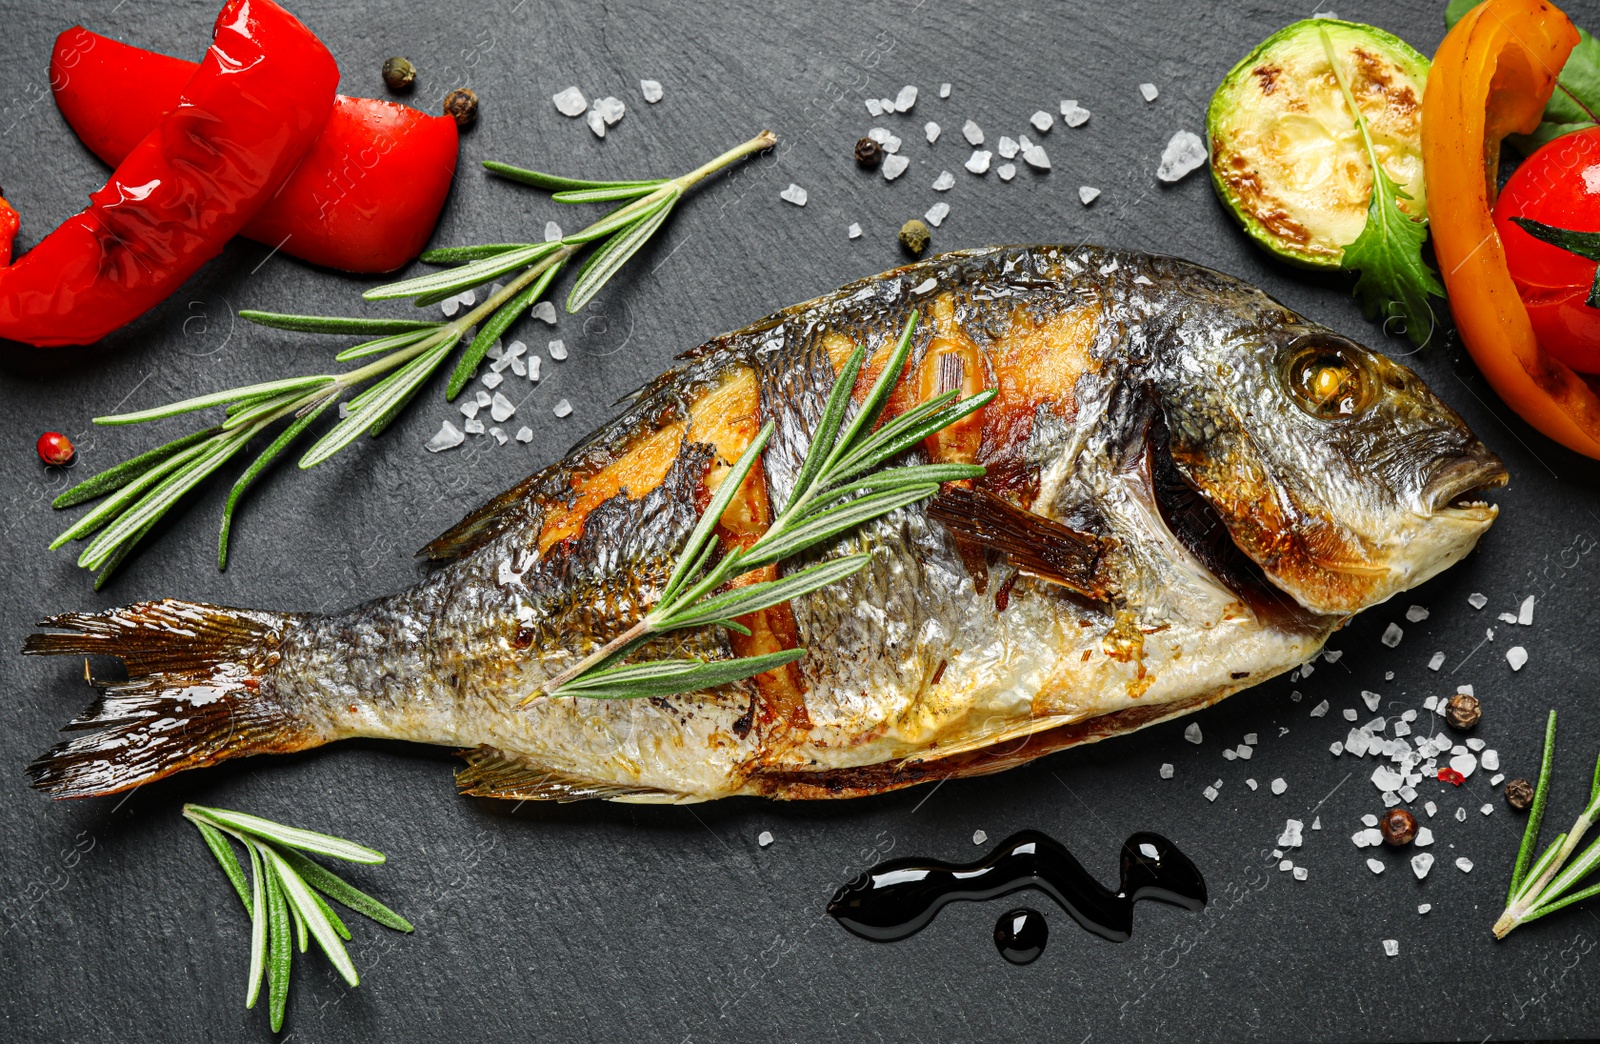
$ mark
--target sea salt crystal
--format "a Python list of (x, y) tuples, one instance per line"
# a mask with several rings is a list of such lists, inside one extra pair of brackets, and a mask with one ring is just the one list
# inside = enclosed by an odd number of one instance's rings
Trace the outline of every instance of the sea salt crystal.
[(887, 97), (879, 99), (879, 103), (881, 110), (885, 113), (890, 113), (894, 111), (894, 100)]
[(1235, 748), (1239, 758), (1249, 760), (1253, 755), (1253, 749), (1246, 745), (1242, 744)]
[(1312, 825), (1312, 829), (1319, 831), (1321, 830), (1320, 817), (1315, 817)]
[(1200, 726), (1197, 722), (1191, 722), (1186, 728), (1183, 735), (1185, 739), (1194, 744), (1198, 745), (1202, 743), (1202, 734)]
[(507, 441), (507, 436), (501, 428), (497, 427), (489, 428), (488, 435), (491, 437), (500, 445), (504, 445)]
[(615, 125), (626, 113), (625, 103), (613, 96), (595, 101), (593, 108), (599, 112), (607, 126)]
[(898, 93), (894, 101), (895, 111), (902, 113), (910, 111), (915, 105), (918, 94), (918, 87), (911, 85), (905, 85)]
[(490, 369), (492, 373), (500, 373), (510, 366), (512, 359), (503, 355), (499, 358), (495, 359), (491, 362)]
[(661, 82), (646, 79), (640, 81), (641, 94), (647, 103), (654, 104), (663, 99), (664, 91)]
[(1493, 749), (1487, 749), (1482, 751), (1480, 758), (1480, 763), (1481, 767), (1488, 771), (1492, 772), (1496, 771), (1500, 768), (1500, 764), (1498, 752)]
[(556, 361), (565, 361), (568, 357), (568, 353), (563, 339), (556, 339), (548, 342), (547, 349), (551, 358)]
[(1425, 607), (1413, 604), (1407, 610), (1405, 615), (1407, 620), (1412, 623), (1416, 623), (1421, 622), (1429, 618), (1429, 610)]
[(1082, 108), (1076, 100), (1063, 100), (1060, 105), (1060, 111), (1066, 126), (1074, 128), (1080, 126), (1090, 118), (1091, 114), (1089, 110)]
[(1353, 844), (1358, 848), (1370, 847), (1374, 843), (1369, 840), (1369, 831), (1364, 829), (1355, 832), (1351, 838)]
[(1344, 751), (1344, 744), (1339, 741), (1335, 741), (1330, 746), (1330, 752), (1335, 756), (1340, 756)]
[(763, 829), (758, 836), (758, 845), (762, 848), (770, 846), (775, 840), (774, 835), (769, 831)]
[(501, 393), (497, 392), (493, 395), (490, 414), (492, 419), (497, 423), (506, 421), (516, 410), (516, 406)]
[(1394, 678), (1394, 671), (1385, 671), (1385, 681), (1392, 681)]
[(1403, 720), (1394, 722), (1393, 731), (1394, 736), (1399, 737), (1403, 737), (1411, 734), (1411, 728), (1409, 724)]
[(1283, 778), (1279, 777), (1274, 779), (1270, 784), (1271, 790), (1274, 795), (1280, 795), (1286, 792), (1287, 788), (1287, 783)]
[(543, 358), (536, 355), (529, 355), (527, 363), (527, 375), (530, 383), (536, 383), (540, 378), (540, 372)]
[(925, 218), (928, 224), (938, 228), (949, 214), (950, 208), (948, 204), (942, 201), (933, 205), (925, 214)]
[(1342, 650), (1330, 650), (1324, 649), (1322, 653), (1323, 659), (1330, 664), (1335, 663), (1341, 658), (1343, 654)]
[(1418, 829), (1414, 844), (1419, 847), (1426, 847), (1432, 844), (1434, 839), (1430, 828), (1423, 826)]
[(1486, 605), (1488, 600), (1486, 596), (1480, 593), (1474, 593), (1467, 598), (1469, 603), (1473, 608), (1481, 610)]
[(605, 137), (607, 124), (598, 108), (591, 108), (586, 117), (587, 126), (597, 137), (602, 139)]
[(471, 306), (476, 303), (476, 291), (473, 289), (468, 289), (457, 295), (457, 299), (462, 305)]
[(1084, 206), (1088, 206), (1101, 194), (1101, 190), (1095, 187), (1089, 186), (1079, 186), (1078, 193), (1081, 202)]
[(474, 399), (470, 399), (462, 403), (460, 410), (464, 417), (469, 419), (475, 416), (481, 407)]
[(899, 177), (909, 166), (909, 159), (903, 156), (890, 154), (884, 158), (881, 168), (884, 179), (891, 181)]
[(1386, 939), (1382, 941), (1383, 950), (1388, 957), (1396, 957), (1399, 953), (1399, 944), (1398, 940), (1392, 939)]
[(1455, 814), (1455, 819), (1459, 822), (1465, 822), (1467, 818), (1465, 807), (1458, 807)]
[(1257, 781), (1253, 778), (1248, 778), (1244, 781), (1251, 791), (1254, 791), (1258, 789)]
[(1449, 763), (1451, 768), (1465, 777), (1469, 777), (1477, 768), (1477, 758), (1470, 753), (1460, 753), (1452, 756)]
[(485, 388), (492, 389), (496, 388), (503, 382), (504, 378), (502, 374), (498, 372), (492, 372), (482, 377), (481, 382)]
[(1348, 721), (1353, 722), (1357, 720), (1358, 714), (1354, 708), (1345, 708), (1342, 713), (1343, 717)]
[(1029, 165), (1036, 169), (1045, 170), (1051, 169), (1051, 164), (1045, 149), (1041, 145), (1031, 144), (1022, 150), (1022, 159)]
[(1297, 847), (1302, 844), (1303, 825), (1302, 821), (1290, 818), (1286, 820), (1285, 828), (1278, 838), (1277, 843), (1280, 847), (1286, 848)]
[(497, 360), (505, 356), (506, 352), (498, 340), (488, 348), (485, 353), (486, 357), (493, 360)]
[(1010, 159), (1015, 157), (1020, 150), (1020, 146), (1017, 141), (1009, 137), (1003, 136), (999, 140), (996, 149), (1003, 158)]
[(481, 418), (475, 418), (466, 421), (463, 425), (463, 431), (467, 434), (479, 435), (484, 434), (486, 428), (484, 423)]
[(1400, 797), (1408, 804), (1416, 799), (1417, 793), (1414, 786), (1409, 784), (1402, 787), (1399, 792)]
[(791, 182), (787, 188), (780, 192), (780, 198), (797, 206), (805, 207), (808, 197), (808, 193), (803, 187)]
[(1324, 717), (1329, 709), (1329, 701), (1325, 699), (1317, 704), (1311, 711), (1309, 716), (1313, 718)]
[(933, 121), (928, 121), (925, 125), (924, 129), (926, 138), (929, 144), (935, 143), (940, 135), (941, 131), (940, 125)]
[(1473, 862), (1466, 857), (1460, 857), (1456, 859), (1455, 864), (1460, 871), (1464, 873), (1470, 873), (1473, 868)]
[(488, 391), (481, 390), (475, 391), (475, 401), (480, 408), (489, 406), (492, 402), (492, 398)]
[(952, 173), (947, 170), (943, 170), (935, 180), (932, 185), (933, 190), (941, 192), (947, 191), (953, 187), (955, 183), (955, 179)]
[(1224, 759), (1229, 761), (1236, 760), (1238, 756), (1235, 750), (1231, 748), (1223, 750)]
[(520, 340), (515, 340), (509, 347), (504, 350), (504, 354), (513, 358), (520, 357), (526, 354), (528, 349), (526, 343)]
[(884, 111), (880, 100), (869, 98), (865, 100), (865, 105), (870, 115), (874, 117), (882, 116)]
[(1430, 670), (1437, 671), (1441, 668), (1445, 659), (1445, 655), (1441, 650), (1433, 654), (1427, 665)]
[(1514, 646), (1506, 652), (1506, 659), (1513, 671), (1519, 671), (1526, 663), (1528, 659), (1528, 655), (1525, 649), (1520, 646)]
[(1362, 690), (1361, 696), (1369, 711), (1377, 711), (1381, 699), (1380, 694), (1367, 690)]
[(446, 420), (442, 424), (441, 428), (426, 445), (426, 449), (430, 452), (436, 453), (457, 447), (463, 443), (465, 439), (463, 432), (456, 428), (450, 421)]
[(1253, 746), (1258, 744), (1259, 738), (1258, 733), (1248, 733), (1244, 735), (1244, 741), (1245, 743)]
[(973, 121), (969, 119), (963, 126), (962, 132), (968, 143), (975, 147), (983, 144), (984, 140), (984, 134), (980, 127)]
[(530, 312), (534, 317), (553, 326), (557, 320), (557, 315), (553, 301), (539, 301)]
[(950, 97), (952, 88), (951, 83), (941, 83), (939, 90), (939, 97), (942, 99)]
[(1387, 792), (1396, 790), (1403, 785), (1403, 777), (1397, 772), (1386, 766), (1380, 765), (1373, 772), (1371, 779), (1374, 785), (1381, 791)]
[(1054, 118), (1052, 114), (1042, 110), (1038, 110), (1030, 118), (1030, 122), (1035, 129), (1041, 133), (1046, 133), (1050, 131), (1054, 124)]
[(533, 433), (530, 427), (524, 426), (518, 430), (515, 436), (516, 441), (523, 443), (530, 443), (533, 438)]
[(1203, 792), (1203, 796), (1210, 802), (1214, 802), (1218, 795), (1217, 789), (1213, 786), (1207, 786)]
[(1308, 662), (1298, 667), (1298, 673), (1301, 679), (1307, 677), (1313, 674), (1315, 669), (1312, 663)]
[(900, 138), (891, 134), (881, 143), (885, 153), (894, 154), (899, 152), (902, 142)]
[(1417, 908), (1418, 915), (1424, 915), (1431, 910), (1431, 904), (1427, 903), (1422, 903)]
[(1424, 806), (1425, 809), (1430, 818), (1436, 815), (1437, 811), (1437, 805), (1432, 801), (1427, 801)]
[(518, 357), (514, 357), (509, 360), (511, 369), (514, 375), (521, 377), (526, 375), (526, 361), (522, 358)]
[(552, 411), (555, 416), (563, 418), (570, 415), (574, 410), (567, 399), (563, 398), (556, 405)]
[(1016, 171), (1016, 167), (1010, 163), (1001, 164), (997, 169), (997, 174), (1002, 181), (1008, 182), (1014, 178)]
[(1414, 708), (1403, 711), (1400, 717), (1403, 722), (1412, 722), (1416, 720), (1418, 716), (1418, 713)]
[(1363, 825), (1370, 828), (1378, 826), (1378, 819), (1376, 815), (1370, 814), (1364, 814), (1361, 818)]
[(1300, 702), (1303, 698), (1302, 693), (1298, 690), (1291, 690), (1290, 697), (1293, 702)]
[(1384, 864), (1380, 861), (1374, 858), (1368, 858), (1366, 862), (1370, 871), (1375, 874), (1382, 874), (1386, 868)]
[(445, 299), (441, 303), (441, 312), (447, 317), (453, 317), (460, 311), (461, 303), (458, 297), (454, 296)]
[(972, 843), (975, 845), (983, 845), (987, 840), (987, 835), (984, 830), (980, 829), (975, 831), (972, 837)]
[(1517, 624), (1517, 616), (1509, 612), (1503, 612), (1498, 615), (1498, 620), (1503, 623), (1510, 624)]
[(1174, 775), (1174, 766), (1170, 763), (1164, 763), (1160, 766), (1159, 773), (1160, 778), (1165, 779), (1171, 779)]
[(965, 164), (965, 169), (972, 173), (981, 175), (988, 171), (992, 157), (992, 153), (985, 150), (978, 150), (973, 152), (969, 159)]
[(1140, 92), (1146, 102), (1153, 102), (1159, 96), (1159, 92), (1156, 86), (1151, 83), (1144, 83), (1139, 85)]
[(588, 101), (578, 87), (571, 86), (553, 96), (552, 99), (559, 112), (568, 117), (575, 118), (583, 115), (588, 107)]
[(1486, 746), (1485, 741), (1479, 738), (1473, 737), (1465, 740), (1465, 745), (1471, 750), (1475, 752), (1482, 751)]
[(1390, 622), (1380, 639), (1385, 646), (1392, 648), (1397, 647), (1403, 636), (1403, 631), (1396, 623)]
[(847, 230), (848, 238), (853, 240), (859, 238), (862, 234), (861, 226), (857, 223), (852, 223)]
[(1472, 685), (1468, 684), (1463, 684), (1457, 686), (1457, 693), (1467, 695), (1474, 695), (1474, 689)]
[(1286, 858), (1281, 860), (1278, 865), (1279, 872), (1287, 872), (1292, 870), (1294, 866), (1293, 861)]
[(1516, 621), (1519, 625), (1526, 626), (1531, 625), (1535, 600), (1535, 596), (1529, 595), (1524, 599), (1519, 608)]
[(1492, 803), (1486, 803), (1481, 806), (1480, 811), (1482, 815), (1487, 816), (1491, 815), (1495, 809)]
[(1308, 871), (1305, 867), (1297, 866), (1292, 871), (1295, 879), (1299, 881), (1304, 881), (1308, 879)]

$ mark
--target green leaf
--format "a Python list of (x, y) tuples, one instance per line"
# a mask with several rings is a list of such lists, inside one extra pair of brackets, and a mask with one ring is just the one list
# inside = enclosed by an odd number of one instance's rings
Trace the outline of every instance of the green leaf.
[(285, 894), (284, 881), (276, 866), (270, 846), (263, 846), (264, 864), (267, 883), (267, 904), (269, 913), (267, 978), (269, 987), (269, 1022), (274, 1033), (281, 1030), (285, 1014), (292, 958), (291, 928)]
[(830, 451), (821, 470), (825, 473), (831, 472), (834, 465), (856, 448), (856, 443), (861, 436), (872, 431), (886, 406), (890, 395), (900, 379), (910, 352), (912, 337), (920, 315), (913, 310), (891, 355), (863, 401), (861, 407)]
[(741, 680), (795, 661), (806, 655), (806, 649), (798, 648), (759, 656), (711, 661), (687, 660), (658, 660), (587, 674), (560, 688), (551, 696), (616, 699), (661, 696), (706, 689)]
[(346, 362), (381, 354), (417, 343), (433, 335), (442, 328), (442, 324), (428, 324), (426, 329), (395, 334), (355, 345), (342, 351), (334, 357), (337, 362)]
[(239, 478), (231, 490), (224, 509), (219, 531), (218, 570), (225, 570), (233, 516), (238, 504), (255, 480), (285, 448), (289, 445), (337, 399), (330, 396), (311, 408), (289, 426), (265, 449)]
[(775, 422), (767, 421), (724, 477), (717, 490), (680, 552), (678, 561), (658, 600), (658, 606), (670, 605), (675, 595), (692, 576), (692, 569), (702, 563), (714, 537), (716, 527), (775, 430)]
[(499, 255), (514, 250), (522, 249), (535, 245), (528, 243), (508, 243), (442, 248), (427, 251), (420, 255), (420, 260), (426, 263), (455, 263), (478, 260)]
[(252, 898), (251, 903), (252, 919), (251, 958), (247, 981), (246, 1007), (252, 1009), (258, 997), (267, 957), (267, 940), (269, 917), (265, 893), (264, 870), (258, 849), (246, 840), (245, 846), (252, 863)]
[(118, 545), (116, 549), (100, 567), (95, 576), (93, 587), (95, 591), (100, 591), (125, 559), (155, 525), (159, 518), (151, 520)]
[(654, 209), (649, 211), (635, 223), (619, 232), (592, 254), (580, 271), (569, 294), (566, 309), (569, 314), (576, 313), (586, 306), (637, 251), (644, 246), (670, 215), (676, 200), (676, 196), (669, 196)]
[[(1558, 857), (1563, 846), (1568, 837), (1568, 833), (1560, 833), (1547, 847), (1524, 876), (1514, 900), (1519, 902), (1527, 898), (1527, 891)], [(1537, 902), (1531, 902), (1526, 905), (1537, 905)]]
[(641, 187), (654, 187), (664, 183), (666, 179), (635, 181), (599, 181), (568, 178), (530, 170), (495, 161), (484, 161), (483, 165), (485, 169), (498, 176), (552, 192), (604, 188)]
[(272, 845), (262, 845), (262, 858), (278, 873), (284, 896), (297, 908), (305, 919), (312, 936), (349, 986), (359, 986), (359, 977), (339, 936), (323, 916), (306, 884), (298, 877)]
[(562, 242), (570, 246), (582, 246), (635, 226), (649, 216), (658, 213), (663, 207), (670, 208), (680, 195), (676, 189), (663, 189), (614, 209), (599, 220), (579, 231), (565, 236)]
[(826, 509), (840, 498), (921, 485), (933, 485), (982, 477), (987, 471), (982, 465), (935, 464), (931, 465), (911, 465), (869, 472), (858, 478), (830, 486), (810, 503), (801, 517), (808, 518)]
[(164, 418), (217, 406), (274, 396), (290, 391), (307, 390), (332, 382), (337, 378), (331, 375), (311, 375), (244, 386), (180, 401), (168, 405), (134, 413), (95, 418), (94, 423), (105, 425), (126, 425)]
[(1447, 30), (1453, 28), (1457, 21), (1484, 0), (1450, 0), (1445, 9), (1444, 18)]
[[(1600, 261), (1600, 233), (1564, 229), (1522, 217), (1513, 217), (1509, 219), (1534, 237), (1587, 260)], [(1591, 308), (1600, 308), (1600, 269), (1597, 269), (1596, 276), (1585, 304)]]
[[(321, 913), (328, 921), (342, 940), (348, 941), (352, 938), (351, 933), (340, 917), (324, 899), (319, 893), (313, 890), (312, 894)], [(298, 855), (293, 849), (280, 849), (280, 854), (284, 855), (287, 860), (291, 854)]]
[(162, 462), (120, 489), (83, 516), (75, 523), (56, 537), (49, 546), (49, 550), (55, 550), (72, 541), (84, 538), (122, 514), (124, 510), (147, 490), (171, 474), (212, 450), (208, 443), (194, 445)]
[(1545, 109), (1544, 121), (1549, 123), (1591, 126), (1600, 121), (1600, 43), (1586, 30), (1579, 28), (1579, 40), (1564, 65), (1556, 87)]
[(627, 184), (607, 187), (559, 191), (551, 196), (552, 201), (565, 204), (592, 203), (634, 198), (647, 195), (663, 182), (654, 182)]
[(347, 907), (387, 927), (408, 933), (414, 930), (411, 923), (378, 900), (356, 888), (309, 858), (292, 850), (284, 850), (280, 854), (308, 885)]
[(537, 244), (502, 253), (460, 266), (398, 282), (384, 285), (366, 291), (362, 296), (369, 301), (408, 298), (431, 294), (443, 294), (447, 296), (480, 285), (508, 272), (525, 266), (561, 248), (559, 241)]
[[(992, 400), (996, 393), (992, 388), (960, 401), (944, 405), (942, 396), (907, 411), (881, 427), (832, 469), (829, 481), (836, 482), (870, 469), (918, 444), (924, 439), (976, 411)], [(956, 393), (946, 393), (953, 397)]]
[(747, 585), (701, 601), (663, 621), (660, 629), (678, 629), (706, 625), (722, 619), (743, 615), (797, 598), (860, 571), (871, 560), (869, 555), (851, 555), (816, 564), (776, 580)]
[(437, 328), (440, 324), (431, 322), (386, 318), (338, 317), (300, 315), (250, 310), (241, 310), (238, 316), (258, 325), (288, 331), (356, 335), (374, 335), (402, 333)]
[[(1567, 863), (1542, 892), (1537, 902), (1530, 904), (1537, 906), (1544, 905), (1556, 899), (1576, 886), (1600, 864), (1600, 841), (1596, 841), (1578, 856)], [(1535, 878), (1539, 875), (1537, 869), (1529, 875)]]
[(198, 431), (146, 452), (96, 475), (72, 487), (58, 496), (52, 503), (52, 507), (58, 509), (75, 506), (123, 486), (150, 468), (220, 432), (220, 426)]
[(298, 465), (302, 470), (312, 468), (333, 456), (357, 439), (370, 427), (392, 418), (396, 409), (409, 399), (432, 374), (434, 370), (454, 346), (453, 341), (426, 352), (351, 403), (348, 415), (324, 435), (301, 459)]
[(306, 952), (309, 944), (308, 929), (304, 918), (296, 907), (290, 906), (289, 910), (294, 922), (296, 949), (302, 953)]
[(1527, 875), (1527, 870), (1537, 844), (1548, 792), (1554, 748), (1556, 725), (1556, 712), (1552, 709), (1549, 713), (1539, 776), (1536, 785), (1535, 795), (1519, 852), (1513, 871), (1507, 900), (1508, 906), (1514, 901)]
[(789, 498), (791, 504), (801, 502), (817, 477), (835, 445), (839, 429), (851, 401), (851, 396), (867, 354), (865, 345), (857, 345), (838, 374), (826, 400), (823, 413), (813, 433), (811, 442)]
[(1525, 914), (1522, 918), (1522, 924), (1554, 912), (1562, 908), (1591, 897), (1600, 894), (1600, 884), (1596, 884), (1569, 895), (1552, 901)]
[(376, 850), (335, 836), (288, 826), (253, 815), (211, 807), (189, 805), (191, 810), (218, 825), (227, 827), (293, 848), (361, 864), (377, 865), (386, 861), (384, 854)]
[(797, 555), (812, 547), (833, 539), (847, 531), (934, 495), (938, 490), (937, 484), (918, 484), (909, 486), (889, 489), (852, 500), (807, 516), (804, 520), (785, 530), (765, 536), (745, 552), (741, 562), (746, 568), (755, 568)]
[(483, 325), (460, 359), (447, 385), (446, 400), (452, 402), (472, 378), (489, 347), (529, 308), (542, 296), (549, 285), (565, 265), (564, 259), (548, 267), (535, 281), (498, 309)]
[[(236, 854), (221, 831), (202, 820), (191, 818), (209, 849), (234, 887), (248, 914), (253, 914), (252, 896), (243, 871)], [(184, 814), (188, 818), (187, 807)]]

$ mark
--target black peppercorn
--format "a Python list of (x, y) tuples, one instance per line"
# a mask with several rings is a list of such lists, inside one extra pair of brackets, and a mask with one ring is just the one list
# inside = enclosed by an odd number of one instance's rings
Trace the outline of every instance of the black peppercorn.
[(1415, 839), (1418, 829), (1417, 821), (1410, 812), (1402, 808), (1392, 808), (1380, 819), (1380, 830), (1385, 842), (1396, 847), (1408, 844)]
[(914, 256), (920, 256), (927, 248), (931, 240), (931, 236), (926, 225), (920, 220), (912, 219), (904, 224), (899, 232), (898, 237), (900, 243), (905, 250)]
[(876, 169), (882, 162), (884, 153), (880, 144), (872, 139), (864, 137), (858, 140), (853, 151), (856, 163), (864, 169)]
[(394, 92), (402, 92), (410, 90), (415, 83), (417, 72), (415, 66), (407, 58), (396, 56), (386, 60), (382, 68), (382, 77), (388, 89)]
[(1519, 778), (1511, 780), (1506, 783), (1504, 793), (1508, 804), (1514, 809), (1520, 811), (1528, 809), (1533, 801), (1535, 793), (1533, 785), (1526, 779)]
[(452, 90), (445, 96), (443, 106), (444, 114), (453, 118), (460, 128), (466, 128), (475, 123), (478, 117), (478, 97), (472, 89), (463, 87)]
[(1463, 731), (1471, 729), (1478, 724), (1481, 717), (1481, 703), (1475, 696), (1458, 693), (1447, 700), (1445, 716), (1446, 721), (1452, 728)]

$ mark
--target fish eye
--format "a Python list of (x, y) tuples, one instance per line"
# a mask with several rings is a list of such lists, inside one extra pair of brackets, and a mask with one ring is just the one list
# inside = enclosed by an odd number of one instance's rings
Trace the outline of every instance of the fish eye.
[(1367, 362), (1356, 352), (1342, 345), (1323, 343), (1301, 346), (1289, 354), (1283, 377), (1290, 395), (1301, 409), (1317, 419), (1332, 420), (1354, 416), (1365, 410), (1374, 399), (1374, 381)]

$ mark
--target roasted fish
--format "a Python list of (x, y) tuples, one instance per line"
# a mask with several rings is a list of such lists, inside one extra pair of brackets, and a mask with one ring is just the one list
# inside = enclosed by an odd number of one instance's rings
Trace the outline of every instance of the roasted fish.
[[(27, 653), (120, 656), (129, 672), (68, 728), (81, 732), (34, 763), (33, 784), (61, 798), (104, 794), (239, 755), (300, 750), (359, 735), (462, 747), (464, 793), (507, 798), (681, 803), (743, 793), (781, 798), (849, 797), (994, 770), (1196, 710), (1307, 661), (1348, 616), (1425, 580), (1467, 555), (1498, 510), (1467, 498), (1508, 478), (1499, 460), (1406, 368), (1300, 316), (1240, 281), (1177, 259), (1093, 248), (1009, 247), (951, 253), (864, 280), (706, 343), (632, 397), (626, 411), (551, 466), (494, 499), (424, 549), (445, 565), (411, 590), (330, 616), (233, 609), (169, 600), (46, 619)], [(712, 690), (658, 699), (524, 699), (647, 612), (712, 491), (766, 420), (777, 431), (720, 524), (723, 547), (754, 540), (792, 487), (826, 394), (855, 343), (872, 351), (854, 393), (864, 395), (913, 309), (922, 313), (912, 357), (885, 416), (948, 390), (997, 389), (993, 402), (907, 455), (986, 465), (986, 476), (855, 530), (807, 559), (866, 552), (871, 564), (845, 581), (744, 619), (749, 636), (712, 628), (661, 635), (636, 655), (723, 658), (805, 646), (809, 654), (780, 670)]]

